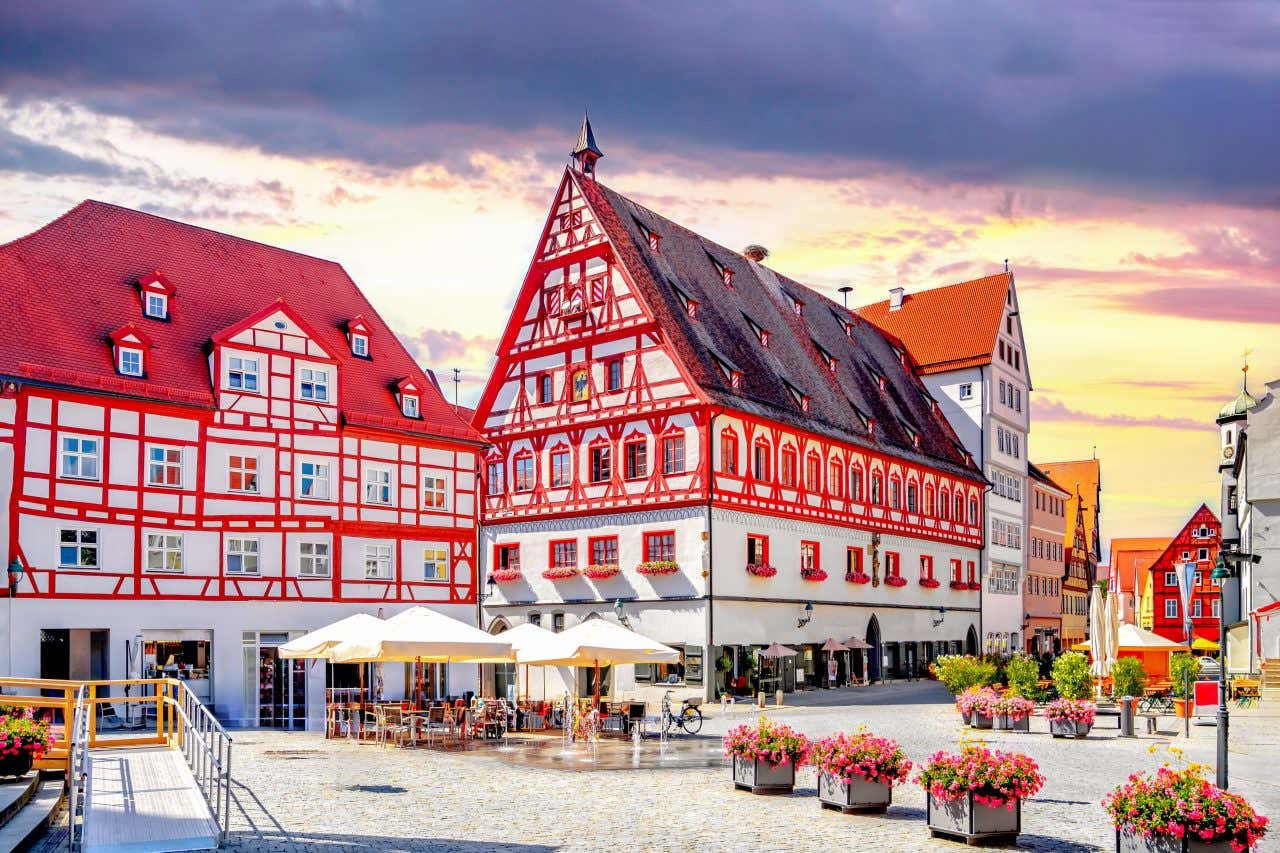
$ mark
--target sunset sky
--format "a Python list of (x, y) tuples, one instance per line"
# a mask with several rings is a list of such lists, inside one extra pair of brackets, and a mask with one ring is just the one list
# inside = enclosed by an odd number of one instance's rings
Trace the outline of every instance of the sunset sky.
[(1217, 510), (1215, 411), (1239, 390), (1241, 351), (1252, 347), (1251, 389), (1280, 376), (1280, 8), (1273, 4), (1044, 4), (929, 3), (853, 12), (862, 4), (719, 3), (690, 11), (684, 4), (316, 2), (263, 4), (258, 14), (236, 16), (215, 3), (23, 2), (0, 5), (0, 241), (26, 234), (89, 196), (340, 261), (421, 359), (443, 377), (461, 367), (463, 402), (476, 399), (585, 107), (604, 150), (600, 180), (732, 248), (758, 242), (771, 249), (770, 265), (831, 294), (848, 283), (856, 305), (882, 299), (895, 283), (913, 291), (997, 271), (1007, 257), (1019, 287), (1033, 384), (1032, 460), (1103, 459), (1103, 537), (1173, 534), (1202, 500)]

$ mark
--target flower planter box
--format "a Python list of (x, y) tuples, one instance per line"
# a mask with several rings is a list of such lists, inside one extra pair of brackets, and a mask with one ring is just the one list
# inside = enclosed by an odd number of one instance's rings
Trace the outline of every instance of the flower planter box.
[(1000, 839), (1010, 842), (1015, 842), (1021, 828), (1021, 802), (1017, 799), (1012, 810), (1003, 806), (993, 807), (974, 802), (972, 792), (958, 799), (948, 802), (938, 800), (932, 795), (927, 796), (926, 817), (931, 836), (936, 837), (940, 835), (961, 838), (970, 843), (983, 839)]
[(961, 712), (963, 724), (967, 726), (971, 725), (972, 717), (973, 716), (971, 711), (966, 712)]
[(1125, 829), (1117, 829), (1116, 834), (1116, 853), (1229, 853), (1232, 849), (1230, 840), (1207, 843), (1194, 839), (1160, 835), (1147, 836)]
[(793, 763), (774, 766), (765, 761), (743, 759), (736, 755), (733, 758), (733, 779), (735, 788), (750, 791), (755, 794), (789, 794), (793, 791), (795, 783), (795, 767)]
[(837, 809), (846, 814), (856, 812), (885, 812), (892, 802), (892, 787), (884, 782), (873, 782), (854, 775), (850, 784), (833, 774), (819, 772), (818, 793), (821, 804), (825, 808)]
[(1019, 718), (1015, 718), (1009, 715), (1000, 714), (992, 718), (992, 728), (995, 730), (1026, 732), (1030, 732), (1030, 717), (1026, 716)]
[(0, 757), (0, 777), (16, 777), (23, 776), (31, 770), (33, 765), (33, 757), (32, 752), (26, 749), (22, 749), (17, 753)]
[(973, 728), (982, 729), (993, 729), (993, 718), (974, 711), (971, 718), (971, 724)]
[(1065, 719), (1050, 719), (1049, 724), (1049, 731), (1053, 737), (1084, 738), (1091, 732), (1092, 725)]

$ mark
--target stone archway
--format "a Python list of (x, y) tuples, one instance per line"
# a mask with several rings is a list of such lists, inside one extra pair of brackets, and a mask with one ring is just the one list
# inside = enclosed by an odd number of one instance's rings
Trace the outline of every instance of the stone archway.
[(969, 655), (978, 655), (978, 638), (976, 630), (974, 626), (970, 624), (965, 641), (965, 653)]
[(869, 684), (883, 680), (884, 675), (882, 671), (882, 639), (878, 618), (873, 614), (868, 623), (865, 639), (870, 648), (866, 651), (868, 658), (867, 679)]

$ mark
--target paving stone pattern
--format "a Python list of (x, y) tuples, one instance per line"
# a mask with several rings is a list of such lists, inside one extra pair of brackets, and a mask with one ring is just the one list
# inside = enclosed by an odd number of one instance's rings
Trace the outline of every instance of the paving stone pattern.
[[(845, 815), (819, 808), (814, 771), (803, 768), (793, 797), (761, 797), (733, 790), (727, 767), (573, 772), (515, 764), (482, 754), (449, 754), (325, 740), (312, 734), (246, 731), (236, 733), (234, 801), (229, 850), (268, 853), (304, 851), (455, 851), (459, 853), (626, 850), (647, 851), (814, 851), (859, 848), (880, 851), (961, 850), (962, 844), (930, 839), (924, 825), (924, 796), (914, 785), (900, 787), (886, 816)], [(1114, 729), (1098, 729), (1084, 742), (1049, 738), (1043, 718), (1036, 718), (1032, 734), (983, 733), (989, 746), (1032, 754), (1049, 780), (1040, 795), (1024, 805), (1021, 849), (1049, 851), (1113, 850), (1114, 838), (1099, 803), (1103, 795), (1134, 770), (1154, 768), (1169, 758), (1167, 744), (1184, 747), (1186, 760), (1213, 760), (1213, 728), (1194, 726), (1190, 742), (1173, 734), (1174, 720), (1167, 719), (1158, 735), (1121, 740)], [(954, 749), (965, 732), (944, 691), (934, 682), (916, 682), (841, 691), (824, 691), (796, 696), (787, 708), (765, 712), (815, 737), (862, 725), (902, 742), (912, 760), (920, 762), (939, 749)], [(1280, 718), (1256, 712), (1233, 715), (1233, 788), (1254, 800), (1263, 812), (1280, 818), (1280, 788), (1273, 780), (1280, 761)], [(703, 732), (716, 735), (759, 712), (740, 706), (722, 716), (717, 705)], [(1280, 828), (1261, 850), (1280, 851)], [(56, 850), (54, 837), (41, 849)]]

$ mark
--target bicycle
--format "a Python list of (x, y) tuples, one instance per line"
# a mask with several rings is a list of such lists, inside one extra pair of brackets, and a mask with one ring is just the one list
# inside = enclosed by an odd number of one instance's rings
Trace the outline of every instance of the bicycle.
[(696, 735), (701, 729), (704, 718), (700, 708), (700, 701), (694, 698), (687, 698), (683, 701), (681, 709), (678, 714), (672, 712), (671, 703), (672, 691), (667, 690), (662, 700), (661, 707), (665, 730), (669, 733), (674, 726), (687, 734)]

